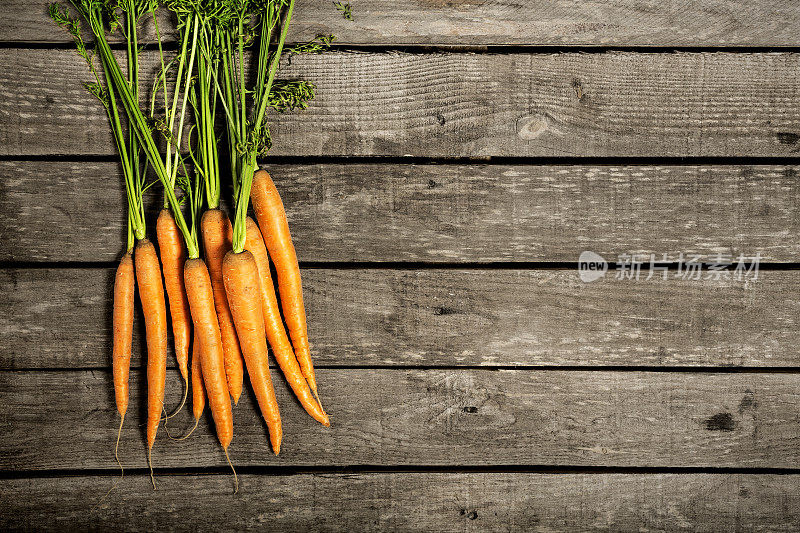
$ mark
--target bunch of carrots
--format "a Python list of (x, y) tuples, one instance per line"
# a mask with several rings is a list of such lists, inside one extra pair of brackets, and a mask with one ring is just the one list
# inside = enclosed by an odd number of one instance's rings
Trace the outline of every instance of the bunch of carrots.
[[(51, 17), (72, 35), (79, 55), (85, 59), (93, 79), (84, 85), (105, 107), (120, 159), (126, 192), (128, 228), (127, 249), (118, 266), (114, 286), (113, 323), (113, 381), (120, 420), (115, 457), (129, 402), (128, 380), (131, 354), (135, 286), (139, 293), (146, 329), (147, 359), (147, 408), (146, 439), (152, 480), (152, 450), (159, 425), (183, 408), (190, 388), (195, 425), (185, 438), (196, 428), (208, 400), (219, 440), (230, 465), (228, 449), (233, 437), (232, 401), (239, 403), (245, 368), (268, 428), (273, 451), (279, 454), (282, 436), (281, 419), (269, 371), (268, 344), (294, 394), (308, 414), (327, 427), (331, 423), (320, 402), (310, 354), (299, 267), (280, 195), (268, 173), (258, 169), (257, 158), (271, 147), (267, 114), (302, 108), (315, 94), (311, 82), (275, 80), (282, 54), (316, 52), (330, 42), (329, 36), (283, 50), (295, 0), (168, 0), (163, 4), (177, 20), (178, 50), (174, 55), (165, 53), (158, 27), (159, 0), (71, 0), (78, 17), (56, 3), (50, 7)], [(153, 18), (160, 61), (149, 98), (143, 103), (140, 93), (138, 29), (144, 18)], [(184, 385), (183, 402), (168, 416), (164, 404), (167, 357), (168, 304), (178, 366)], [(164, 193), (164, 207), (156, 222), (157, 249), (147, 236), (143, 196), (156, 183)], [(235, 210), (233, 221), (219, 208), (224, 168), (220, 154), (227, 153)], [(109, 45), (108, 36), (117, 31), (124, 37), (126, 55), (123, 68)], [(257, 67), (254, 81), (246, 74), (250, 49)], [(270, 271), (270, 258), (276, 269), (280, 306)], [(91, 33), (95, 44), (91, 50), (82, 38), (84, 28)], [(247, 215), (251, 201), (256, 220)]]

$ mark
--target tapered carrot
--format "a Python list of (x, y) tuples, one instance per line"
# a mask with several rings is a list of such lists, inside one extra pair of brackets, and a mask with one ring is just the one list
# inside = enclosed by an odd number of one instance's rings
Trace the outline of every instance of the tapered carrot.
[(225, 253), (231, 249), (231, 224), (226, 214), (218, 209), (209, 209), (203, 215), (201, 221), (201, 229), (206, 257), (208, 271), (211, 279), (214, 297), (214, 304), (216, 309), (224, 356), (225, 370), (230, 393), (236, 404), (241, 396), (243, 381), (243, 363), (241, 351), (224, 287), (222, 271), (222, 264)]
[(145, 321), (147, 345), (147, 415), (146, 434), (148, 449), (148, 462), (150, 462), (150, 455), (155, 439), (163, 408), (166, 371), (167, 349), (167, 326), (166, 307), (161, 270), (155, 248), (147, 238), (137, 241), (134, 254), (137, 283)]
[(192, 316), (194, 328), (198, 335), (201, 357), (200, 357), (203, 379), (209, 404), (215, 424), (217, 436), (226, 454), (233, 437), (233, 423), (229, 392), (226, 379), (223, 350), (217, 315), (214, 305), (214, 298), (211, 280), (205, 264), (201, 258), (187, 260), (184, 267), (185, 285)]
[(121, 259), (116, 272), (114, 288), (113, 317), (113, 351), (112, 355), (114, 388), (117, 410), (123, 420), (125, 416), (129, 401), (129, 375), (132, 340), (133, 318), (135, 283), (134, 267), (132, 254), (129, 250)]
[(186, 258), (186, 253), (181, 234), (170, 211), (163, 208), (158, 217), (156, 226), (158, 243), (164, 278), (164, 282), (167, 292), (177, 363), (185, 384), (188, 390), (188, 366), (189, 344), (191, 337), (191, 319), (189, 306), (185, 293), (183, 269)]
[(326, 426), (330, 425), (328, 417), (314, 398), (308, 384), (301, 371), (283, 324), (277, 299), (270, 271), (268, 254), (258, 227), (252, 218), (246, 217), (246, 233), (245, 250), (249, 251), (252, 255), (257, 267), (265, 329), (269, 344), (278, 363), (288, 382), (304, 409), (315, 419)]
[(291, 237), (282, 201), (276, 188), (268, 173), (263, 170), (257, 170), (254, 175), (250, 196), (259, 227), (270, 256), (276, 268), (281, 304), (298, 363), (313, 393), (317, 396), (317, 389), (307, 333), (306, 316), (303, 301), (301, 278), (295, 250)]
[(193, 349), (191, 365), (192, 395), (192, 405), (194, 417), (198, 422), (204, 410), (206, 401), (202, 374), (201, 361), (201, 353), (200, 342), (196, 331), (194, 332)]
[(118, 451), (121, 432), (129, 401), (129, 376), (132, 340), (135, 283), (134, 263), (130, 249), (121, 259), (115, 275), (113, 310), (113, 346), (112, 359), (113, 377), (116, 405), (121, 418), (115, 448), (115, 457), (122, 471), (122, 466), (119, 460)]
[(223, 261), (223, 273), (224, 283), (235, 325), (241, 344), (249, 378), (257, 399), (260, 409), (268, 427), (274, 453), (279, 454), (282, 437), (282, 426), (276, 398), (269, 371), (267, 342), (266, 341), (259, 283), (258, 269), (251, 253), (246, 250), (240, 253), (227, 252)]

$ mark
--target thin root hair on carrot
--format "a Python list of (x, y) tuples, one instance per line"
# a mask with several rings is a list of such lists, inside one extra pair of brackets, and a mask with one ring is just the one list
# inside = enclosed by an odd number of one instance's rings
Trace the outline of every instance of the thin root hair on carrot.
[(163, 403), (162, 406), (162, 413), (165, 415), (161, 418), (161, 422), (162, 420), (164, 424), (164, 429), (168, 436), (171, 440), (176, 440), (172, 435), (169, 430), (168, 427), (168, 419), (171, 417), (166, 415), (166, 411), (167, 410), (163, 409)]
[(154, 491), (156, 490), (156, 486), (155, 482), (153, 469), (152, 464), (152, 448), (148, 448), (148, 463), (150, 474), (151, 483)]
[(124, 468), (119, 459), (118, 454), (118, 450), (121, 433), (124, 421), (124, 415), (122, 415), (121, 418), (116, 441), (115, 450), (115, 459), (120, 469), (120, 476), (99, 501), (92, 507), (91, 511), (93, 511), (99, 507), (102, 503), (111, 493), (122, 481), (124, 477)]
[(120, 469), (121, 474), (120, 479), (124, 476), (124, 469), (119, 459), (118, 452), (119, 444), (121, 435), (121, 431), (123, 426), (125, 416), (122, 414), (121, 418), (116, 441), (115, 448), (115, 459)]
[(224, 452), (228, 463), (233, 473), (234, 479), (234, 494), (238, 494), (239, 487), (238, 476), (232, 463), (229, 456), (227, 448), (224, 448)]
[(180, 413), (184, 406), (185, 406), (188, 395), (189, 386), (188, 381), (184, 381), (184, 391), (182, 399), (179, 405), (172, 413), (167, 415), (165, 410), (163, 411), (164, 415), (160, 420), (165, 422), (165, 429), (166, 427), (166, 421)]
[(170, 439), (176, 441), (181, 441), (186, 439), (192, 435), (193, 433), (197, 428), (199, 424), (199, 418), (195, 419), (195, 423), (191, 430), (186, 434), (180, 437), (174, 437), (168, 432), (167, 432)]

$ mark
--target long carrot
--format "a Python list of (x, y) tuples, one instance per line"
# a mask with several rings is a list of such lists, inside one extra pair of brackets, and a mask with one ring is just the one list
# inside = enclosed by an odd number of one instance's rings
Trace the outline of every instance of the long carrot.
[(191, 317), (188, 302), (185, 293), (183, 269), (186, 258), (186, 253), (181, 234), (169, 209), (162, 209), (158, 217), (156, 226), (157, 238), (168, 300), (177, 362), (187, 390), (188, 390), (188, 367), (189, 345), (191, 338)]
[(260, 232), (256, 223), (251, 217), (247, 217), (245, 249), (251, 253), (256, 264), (258, 272), (259, 284), (266, 335), (275, 357), (291, 388), (306, 411), (315, 419), (326, 426), (330, 425), (328, 417), (313, 397), (307, 381), (303, 376), (282, 321), (270, 271), (268, 254)]
[(113, 352), (112, 356), (113, 368), (113, 377), (117, 410), (123, 420), (125, 416), (129, 401), (129, 375), (132, 340), (134, 298), (135, 286), (134, 267), (132, 254), (129, 250), (121, 259), (116, 272), (114, 288), (113, 317)]
[(201, 221), (201, 230), (208, 269), (213, 289), (214, 303), (216, 309), (224, 354), (225, 370), (230, 393), (236, 404), (241, 396), (243, 381), (243, 364), (241, 351), (224, 286), (222, 268), (224, 255), (231, 249), (231, 224), (226, 214), (218, 209), (208, 209), (203, 215)]
[(285, 212), (280, 196), (269, 174), (263, 170), (257, 170), (254, 175), (250, 196), (259, 227), (270, 256), (276, 268), (281, 304), (296, 356), (304, 376), (314, 394), (318, 395), (313, 365), (310, 354), (300, 272), (295, 250), (291, 237)]
[(201, 363), (202, 352), (197, 332), (194, 333), (193, 348), (191, 367), (192, 393), (192, 401), (193, 415), (196, 421), (196, 425), (203, 413), (206, 401), (202, 372)]
[(113, 310), (113, 348), (112, 357), (113, 377), (116, 405), (121, 418), (115, 449), (115, 457), (122, 470), (118, 454), (119, 441), (129, 401), (129, 376), (132, 340), (135, 283), (134, 263), (130, 249), (121, 259), (115, 275)]
[(224, 283), (235, 325), (242, 346), (248, 374), (262, 414), (267, 424), (274, 453), (279, 454), (282, 437), (282, 426), (276, 398), (269, 371), (268, 351), (264, 327), (258, 271), (255, 261), (251, 253), (246, 250), (240, 253), (229, 252), (225, 255), (223, 263), (223, 273)]
[(233, 420), (229, 394), (225, 371), (223, 350), (216, 311), (214, 305), (212, 283), (206, 266), (202, 259), (196, 258), (187, 260), (184, 267), (185, 284), (193, 322), (199, 341), (201, 357), (200, 357), (203, 379), (218, 438), (227, 456), (227, 449), (233, 438)]
[(145, 322), (147, 343), (147, 377), (148, 389), (146, 434), (148, 449), (148, 463), (155, 438), (163, 408), (166, 371), (167, 349), (167, 326), (166, 307), (161, 270), (155, 248), (147, 238), (137, 241), (134, 253), (136, 276)]

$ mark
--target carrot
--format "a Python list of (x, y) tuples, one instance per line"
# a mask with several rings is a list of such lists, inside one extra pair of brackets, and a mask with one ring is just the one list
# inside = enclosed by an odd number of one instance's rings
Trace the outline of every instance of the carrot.
[(181, 375), (188, 391), (188, 367), (189, 345), (191, 333), (191, 319), (189, 306), (185, 293), (183, 267), (186, 260), (186, 253), (180, 232), (171, 213), (168, 209), (162, 209), (158, 217), (156, 226), (157, 236), (165, 284), (168, 297), (176, 357)]
[(113, 317), (113, 350), (112, 355), (113, 377), (116, 405), (121, 418), (115, 448), (115, 457), (122, 471), (122, 466), (119, 460), (118, 451), (120, 437), (129, 401), (129, 376), (132, 340), (135, 283), (134, 263), (130, 249), (121, 259), (116, 272), (114, 288)]
[(202, 352), (200, 347), (200, 343), (196, 330), (194, 334), (191, 368), (192, 390), (192, 399), (193, 415), (198, 423), (204, 410), (206, 401), (203, 380), (201, 365), (201, 357)]
[(227, 456), (227, 449), (233, 439), (233, 420), (229, 394), (225, 371), (223, 350), (217, 315), (214, 305), (214, 298), (211, 279), (203, 259), (195, 258), (187, 260), (184, 267), (185, 285), (194, 326), (199, 341), (202, 375), (218, 438)]
[(147, 346), (147, 414), (146, 434), (148, 449), (148, 462), (150, 463), (151, 452), (155, 439), (163, 408), (166, 372), (167, 346), (167, 329), (166, 306), (161, 271), (155, 248), (147, 238), (137, 241), (134, 253), (136, 276), (145, 321)]
[(132, 340), (134, 298), (135, 286), (134, 267), (132, 254), (129, 250), (121, 259), (116, 272), (114, 288), (113, 319), (113, 377), (117, 410), (124, 421), (129, 401), (129, 375)]
[(256, 223), (250, 216), (246, 218), (246, 232), (245, 249), (252, 254), (257, 267), (262, 306), (266, 335), (275, 357), (288, 382), (304, 409), (315, 419), (326, 426), (330, 425), (328, 417), (313, 397), (308, 384), (302, 374), (283, 324), (270, 272), (268, 253)]
[(222, 270), (223, 257), (231, 248), (231, 223), (225, 213), (218, 209), (209, 209), (203, 215), (201, 221), (201, 229), (208, 270), (212, 282), (214, 300), (222, 342), (225, 368), (229, 392), (237, 404), (242, 391), (243, 377), (243, 364), (241, 351), (224, 286)]
[(303, 301), (300, 271), (283, 204), (276, 188), (268, 173), (263, 170), (257, 170), (254, 175), (251, 192), (251, 199), (261, 232), (270, 256), (276, 268), (281, 304), (296, 356), (304, 376), (314, 394), (318, 394), (308, 340), (306, 318)]
[(247, 251), (236, 253), (230, 251), (225, 255), (223, 263), (223, 274), (225, 287), (237, 332), (242, 346), (248, 374), (262, 414), (267, 424), (274, 453), (279, 454), (282, 437), (282, 426), (276, 398), (269, 371), (268, 350), (265, 335), (257, 266), (251, 253)]

